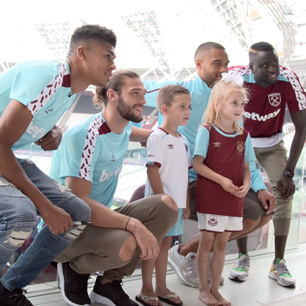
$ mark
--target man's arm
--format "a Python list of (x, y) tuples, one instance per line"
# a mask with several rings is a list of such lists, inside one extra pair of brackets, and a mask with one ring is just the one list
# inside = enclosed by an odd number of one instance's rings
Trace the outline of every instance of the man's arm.
[(146, 142), (152, 131), (147, 129), (140, 128), (133, 126), (132, 128), (132, 132), (130, 136), (130, 141), (137, 142), (142, 142), (140, 143)]
[(256, 193), (257, 193), (258, 198), (262, 204), (265, 210), (267, 215), (273, 212), (275, 208), (275, 197), (268, 191), (266, 186), (263, 180), (262, 176), (260, 172), (256, 167), (255, 162), (250, 162), (249, 167), (250, 165), (251, 177), (251, 184), (250, 188)]
[(178, 82), (175, 80), (169, 80), (160, 82), (151, 80), (143, 80), (146, 90), (147, 91), (145, 95), (146, 102), (146, 106), (155, 107), (157, 107), (156, 100), (159, 89), (163, 87), (164, 86), (171, 84), (175, 84)]
[(142, 260), (153, 259), (157, 258), (159, 251), (159, 246), (157, 241), (153, 234), (138, 220), (134, 218), (129, 218), (129, 217), (114, 211), (100, 203), (90, 198), (91, 182), (80, 178), (72, 177), (66, 177), (66, 186), (77, 196), (85, 201), (90, 207), (92, 212), (91, 215), (91, 223), (95, 226), (110, 228), (125, 229), (133, 234), (141, 251), (140, 257)]
[(17, 161), (12, 151), (12, 147), (23, 134), (25, 132), (33, 117), (27, 107), (15, 100), (12, 100), (7, 107), (0, 119), (0, 174), (13, 184), (23, 193), (28, 196), (40, 212), (42, 217), (53, 234), (63, 233), (73, 226), (73, 223), (70, 215), (60, 208), (53, 205), (29, 179), (24, 171)]
[[(294, 171), (302, 150), (305, 142), (306, 130), (306, 109), (291, 114), (291, 118), (293, 123), (295, 127), (295, 132), (291, 147), (287, 164), (284, 170)], [(285, 198), (291, 195), (295, 192), (295, 188), (294, 184), (293, 179), (283, 174), (277, 183), (277, 187), (281, 195)]]

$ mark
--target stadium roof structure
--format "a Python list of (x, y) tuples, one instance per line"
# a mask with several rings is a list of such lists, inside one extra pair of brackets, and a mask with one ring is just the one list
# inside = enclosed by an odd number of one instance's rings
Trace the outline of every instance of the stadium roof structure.
[(268, 41), (275, 47), (279, 54), (281, 63), (288, 66), (292, 63), (303, 82), (306, 82), (306, 22), (306, 2), (296, 0), (215, 0), (206, 1), (196, 0), (180, 0), (156, 1), (136, 0), (124, 1), (114, 0), (106, 4), (98, 0), (89, 0), (85, 2), (78, 0), (54, 0), (48, 6), (44, 1), (34, 0), (10, 0), (1, 4), (2, 14), (0, 21), (0, 29), (2, 44), (0, 51), (0, 71), (6, 70), (14, 64), (24, 60), (42, 58), (64, 60), (68, 49), (69, 39), (74, 29), (79, 26), (88, 23), (100, 24), (114, 30), (118, 38), (116, 67), (135, 70), (144, 77), (158, 80), (168, 78), (187, 79), (193, 76), (195, 72), (193, 58), (194, 52), (198, 45), (206, 41), (215, 41), (225, 45), (232, 64), (247, 64), (247, 49), (253, 43), (259, 41)]

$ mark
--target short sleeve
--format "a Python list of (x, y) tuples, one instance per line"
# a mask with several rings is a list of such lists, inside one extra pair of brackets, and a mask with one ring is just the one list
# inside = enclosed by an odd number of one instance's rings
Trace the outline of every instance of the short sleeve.
[(147, 166), (149, 165), (158, 164), (160, 167), (163, 163), (164, 155), (164, 146), (163, 146), (161, 137), (155, 134), (151, 134), (149, 138), (148, 137), (147, 148), (147, 163), (146, 161)]
[(250, 135), (248, 133), (245, 143), (245, 163), (254, 162), (256, 161), (256, 157), (254, 151), (251, 141)]
[[(80, 170), (84, 145), (84, 139), (83, 134), (79, 132), (80, 133), (71, 133), (67, 134), (62, 142), (60, 149), (61, 149), (61, 158), (60, 177), (63, 178), (70, 176), (73, 177), (80, 177)], [(90, 162), (90, 168), (88, 179), (91, 183), (93, 180), (93, 171), (90, 170), (94, 169), (96, 161), (93, 158)]]
[(13, 80), (10, 95), (10, 99), (14, 99), (20, 102), (25, 105), (27, 105), (37, 97), (42, 91), (53, 79), (56, 74), (50, 67), (44, 66), (35, 66), (31, 67), (28, 67), (18, 72)]
[(202, 125), (197, 134), (195, 142), (195, 147), (193, 157), (196, 155), (202, 156), (205, 159), (207, 155), (209, 143), (210, 135), (209, 137), (209, 132), (207, 128), (203, 126)]

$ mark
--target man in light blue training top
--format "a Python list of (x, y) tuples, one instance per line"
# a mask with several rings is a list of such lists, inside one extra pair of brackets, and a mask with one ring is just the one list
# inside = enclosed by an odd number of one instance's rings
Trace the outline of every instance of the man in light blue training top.
[(70, 192), (65, 190), (36, 167), (34, 163), (27, 160), (17, 159), (13, 151), (34, 143), (39, 144), (43, 150), (53, 150), (57, 148), (61, 138), (61, 131), (54, 126), (61, 117), (74, 101), (77, 93), (83, 91), (91, 84), (98, 86), (102, 86), (106, 84), (112, 74), (114, 67), (116, 36), (111, 30), (95, 25), (85, 25), (75, 30), (71, 38), (69, 53), (65, 62), (50, 61), (44, 60), (25, 62), (17, 65), (0, 75), (0, 204), (1, 208), (0, 217), (0, 268), (4, 268), (12, 255), (22, 244), (36, 226), (37, 220), (37, 214), (41, 215), (47, 225), (38, 234), (30, 246), (17, 260), (3, 276), (0, 285), (0, 306), (33, 305), (23, 294), (22, 288), (27, 285), (63, 250), (82, 232), (84, 225), (75, 226), (73, 222), (88, 221), (91, 217), (91, 212), (86, 202), (78, 198)]
[[(109, 208), (113, 203), (113, 198), (116, 188), (123, 161), (126, 155), (129, 141), (141, 141), (145, 140), (142, 135), (144, 131), (136, 128), (132, 129), (132, 122), (141, 122), (145, 101), (144, 96), (146, 91), (140, 77), (132, 71), (117, 71), (113, 75), (105, 88), (98, 88), (94, 99), (98, 105), (103, 106), (102, 112), (75, 126), (66, 132), (59, 148), (54, 155), (52, 162), (50, 176), (69, 188), (72, 192), (85, 201), (90, 207), (92, 211), (92, 225), (88, 225), (82, 234), (65, 250), (57, 257), (58, 265), (58, 270), (63, 298), (70, 305), (90, 305), (91, 301), (101, 304), (121, 306), (134, 306), (138, 305), (125, 294), (121, 284), (123, 277), (132, 274), (140, 260), (155, 259), (159, 251), (158, 243), (164, 236), (177, 219), (178, 210), (175, 202), (167, 195), (155, 195), (115, 210)], [(103, 275), (97, 277), (94, 288), (89, 297), (87, 291), (89, 274), (97, 271), (104, 271)]]

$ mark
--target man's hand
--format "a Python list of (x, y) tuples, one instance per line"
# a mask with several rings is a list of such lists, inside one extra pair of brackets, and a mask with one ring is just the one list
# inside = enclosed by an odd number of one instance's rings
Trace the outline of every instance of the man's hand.
[(266, 190), (259, 190), (257, 194), (258, 198), (259, 199), (263, 206), (266, 211), (266, 215), (268, 215), (272, 213), (274, 211), (275, 207), (275, 198), (271, 193)]
[(289, 177), (282, 175), (282, 176), (278, 182), (277, 183), (277, 188), (283, 198), (287, 198), (295, 193), (295, 185), (293, 179)]
[(49, 151), (56, 150), (60, 144), (62, 137), (62, 131), (59, 127), (55, 126), (46, 134), (46, 135), (34, 143), (37, 145), (41, 146), (41, 148), (45, 151)]
[(51, 205), (46, 208), (45, 209), (40, 211), (41, 215), (42, 218), (52, 234), (56, 235), (61, 234), (70, 229), (73, 225), (73, 220), (72, 220), (70, 215), (62, 209), (53, 205)]
[(158, 257), (159, 251), (159, 244), (157, 240), (153, 234), (143, 225), (141, 224), (139, 220), (132, 218), (131, 218), (128, 224), (127, 230), (131, 232), (134, 236), (139, 247), (141, 251), (140, 255), (140, 259), (143, 260), (155, 259)]

